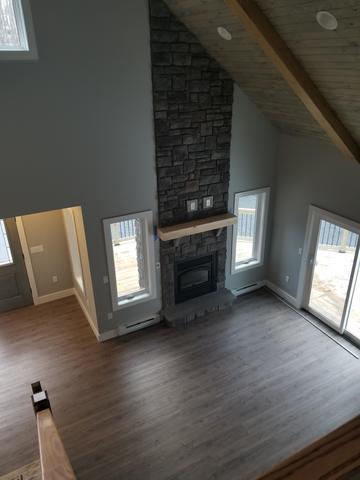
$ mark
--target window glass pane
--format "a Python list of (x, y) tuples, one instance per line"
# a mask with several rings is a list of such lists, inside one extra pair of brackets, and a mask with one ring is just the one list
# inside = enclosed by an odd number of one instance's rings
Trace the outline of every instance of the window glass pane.
[(314, 266), (309, 306), (314, 310), (338, 326), (340, 326), (344, 308), (358, 240), (358, 235), (333, 223), (321, 220)]
[(9, 244), (4, 222), (1, 218), (0, 221), (0, 266), (7, 265), (13, 263), (13, 260), (10, 247)]
[(237, 264), (253, 260), (256, 256), (256, 235), (258, 203), (258, 195), (248, 195), (239, 197), (237, 214), (238, 218), (236, 245), (236, 257), (235, 262)]
[(116, 282), (118, 298), (126, 297), (130, 298), (146, 289), (145, 261), (142, 228), (142, 223), (141, 219), (135, 218), (129, 220), (125, 220), (111, 224), (111, 237), (113, 250), (115, 269)]
[(9, 50), (21, 48), (21, 42), (20, 37), (17, 26), (13, 3), (13, 0), (0, 0), (0, 49), (9, 49)]

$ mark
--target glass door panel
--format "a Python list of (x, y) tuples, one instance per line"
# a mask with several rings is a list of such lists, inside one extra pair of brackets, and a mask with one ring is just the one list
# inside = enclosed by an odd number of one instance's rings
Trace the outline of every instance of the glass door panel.
[(360, 341), (360, 275), (359, 268), (360, 266), (358, 262), (357, 271), (354, 277), (354, 284), (352, 296), (350, 303), (349, 310), (349, 314), (347, 323), (346, 327), (346, 331), (352, 335), (356, 340)]
[(358, 239), (357, 234), (321, 218), (319, 227), (316, 251), (314, 259), (313, 271), (309, 302), (309, 309), (321, 318), (339, 330), (341, 329), (342, 321), (354, 264)]

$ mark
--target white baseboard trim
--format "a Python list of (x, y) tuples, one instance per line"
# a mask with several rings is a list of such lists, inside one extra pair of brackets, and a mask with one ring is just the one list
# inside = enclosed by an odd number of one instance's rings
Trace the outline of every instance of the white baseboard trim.
[(103, 342), (119, 336), (118, 328), (117, 328), (101, 333), (99, 333), (99, 337), (98, 338), (99, 342)]
[(34, 305), (38, 305), (50, 302), (68, 297), (74, 295), (74, 290), (75, 289), (71, 288), (69, 289), (63, 290), (49, 294), (36, 297), (34, 297)]
[(297, 298), (294, 297), (286, 292), (278, 286), (271, 282), (267, 280), (264, 282), (267, 287), (287, 302), (294, 307), (298, 309), (301, 307), (298, 302)]
[(231, 291), (235, 296), (240, 296), (247, 293), (257, 290), (265, 286), (266, 282), (266, 281), (253, 282), (255, 283), (236, 289), (231, 290)]
[(93, 332), (98, 341), (100, 341), (100, 335), (97, 328), (94, 323), (88, 311), (76, 289), (75, 287), (74, 289), (74, 293), (81, 308)]
[(160, 323), (161, 319), (159, 314), (155, 314), (136, 321), (128, 325), (121, 325), (116, 328), (99, 334), (98, 341), (103, 342), (113, 338), (125, 335), (145, 328), (155, 324)]

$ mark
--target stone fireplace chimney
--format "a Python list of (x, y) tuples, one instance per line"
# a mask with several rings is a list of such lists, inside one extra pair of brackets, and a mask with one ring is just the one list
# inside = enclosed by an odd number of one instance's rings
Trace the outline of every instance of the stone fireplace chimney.
[[(162, 0), (150, 0), (153, 96), (156, 146), (156, 159), (159, 213), (159, 226), (163, 227), (199, 218), (209, 217), (227, 212), (229, 179), (231, 126), (233, 97), (233, 81), (214, 59), (210, 57), (195, 37), (171, 12)], [(215, 230), (181, 238), (177, 241), (161, 241), (160, 251), (162, 286), (163, 310), (175, 306), (177, 282), (175, 271), (179, 262), (211, 256), (216, 259), (215, 284), (217, 289), (224, 288), (226, 253), (226, 228), (221, 232)], [(189, 212), (189, 200), (196, 200), (197, 210)], [(205, 201), (209, 196), (212, 200), (210, 208)]]

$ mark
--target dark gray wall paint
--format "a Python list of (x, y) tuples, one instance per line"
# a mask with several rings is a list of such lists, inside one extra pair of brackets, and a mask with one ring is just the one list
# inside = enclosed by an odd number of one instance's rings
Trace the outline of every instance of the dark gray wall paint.
[(64, 0), (58, 1), (32, 0), (31, 4), (39, 57), (38, 61), (0, 62), (0, 100), (1, 163), (0, 218), (55, 209), (73, 205), (81, 205), (83, 210), (100, 331), (110, 330), (120, 323), (151, 314), (159, 310), (161, 301), (157, 300), (114, 313), (114, 320), (106, 320), (111, 308), (109, 285), (104, 285), (103, 278), (107, 271), (102, 224), (102, 218), (151, 209), (157, 214), (153, 128), (148, 9), (146, 0), (119, 1), (115, 0), (103, 0), (99, 9), (99, 2), (94, 0)]
[[(298, 252), (298, 248), (303, 248), (309, 206), (312, 204), (319, 207), (355, 221), (360, 222), (360, 203), (359, 196), (360, 174), (360, 166), (354, 161), (344, 159), (338, 152), (336, 148), (323, 142), (307, 140), (303, 138), (281, 135), (280, 139), (277, 172), (277, 183), (271, 251), (268, 279), (293, 296), (297, 295), (301, 257)], [(287, 274), (290, 278), (288, 283), (284, 282)]]
[[(265, 187), (271, 187), (270, 200), (270, 207), (272, 206), (272, 199), (274, 195), (274, 175), (279, 133), (263, 115), (257, 109), (239, 87), (235, 85), (234, 96), (230, 166), (229, 210), (233, 212), (235, 193)], [(247, 270), (231, 276), (231, 267), (232, 229), (228, 229), (227, 252), (227, 274), (226, 287), (233, 289), (243, 287), (257, 281), (265, 280), (270, 240), (272, 209), (269, 208), (268, 229), (266, 239), (265, 261), (263, 266)]]

